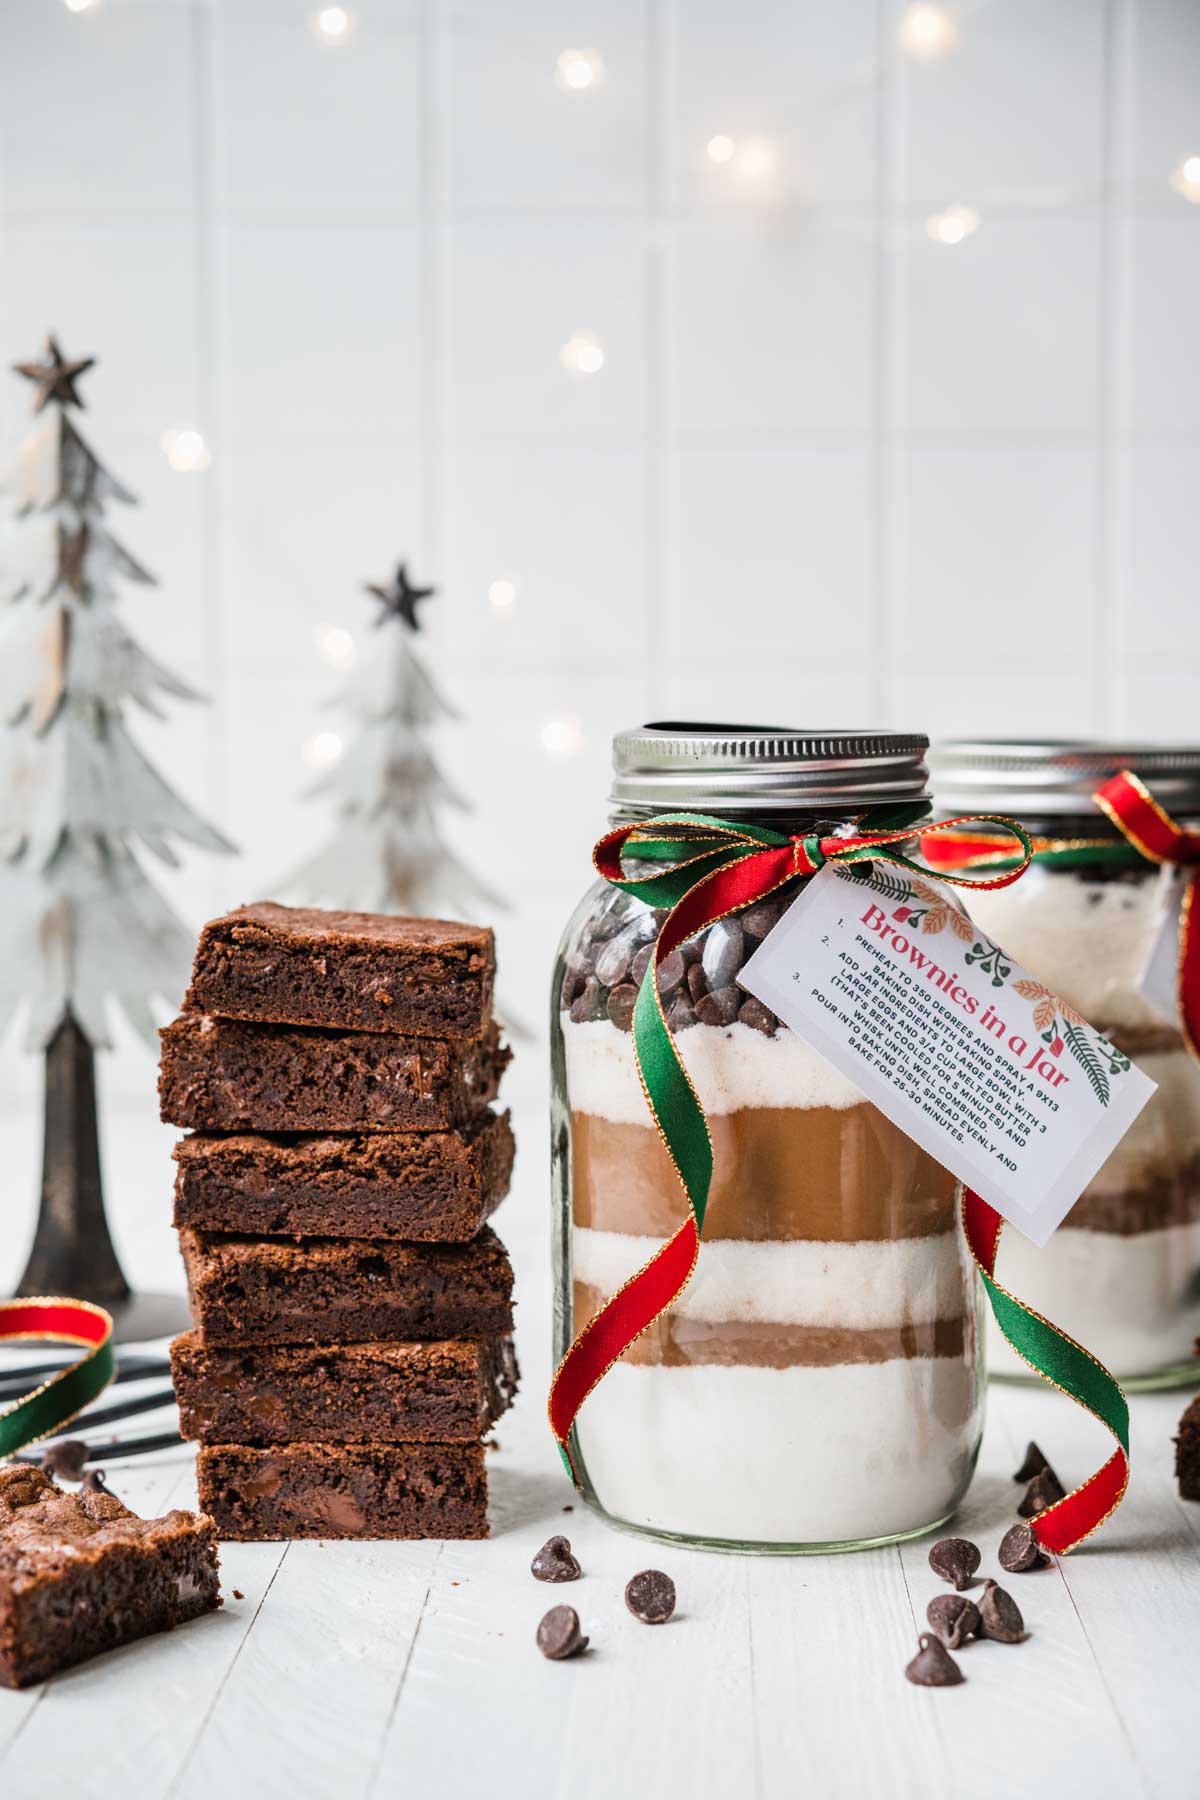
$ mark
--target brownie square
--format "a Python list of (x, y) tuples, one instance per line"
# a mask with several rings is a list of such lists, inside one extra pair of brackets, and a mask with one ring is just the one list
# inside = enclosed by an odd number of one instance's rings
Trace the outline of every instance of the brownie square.
[(21, 1688), (103, 1651), (194, 1618), (220, 1605), (216, 1534), (212, 1519), (177, 1510), (151, 1521), (136, 1516), (111, 1493), (65, 1493), (43, 1471), (29, 1464), (0, 1466), (0, 1683)]
[(1186, 1409), (1182, 1417), (1176, 1442), (1176, 1471), (1181, 1497), (1188, 1500), (1200, 1502), (1200, 1395), (1196, 1395)]
[(208, 1345), (195, 1329), (176, 1338), (171, 1347), (171, 1363), (183, 1437), (219, 1444), (269, 1445), (297, 1440), (323, 1443), (478, 1442), (510, 1405), (516, 1390), (517, 1368), (511, 1337), (410, 1342), (224, 1347)]
[(491, 1010), (495, 965), (493, 933), (487, 928), (436, 920), (288, 907), (269, 901), (245, 906), (202, 927), (186, 1006), (197, 1011), (246, 1020), (457, 1038), (478, 1038), (483, 1032)]
[(509, 1116), (485, 1111), (468, 1126), (450, 1131), (305, 1136), (196, 1134), (176, 1144), (175, 1225), (264, 1236), (336, 1236), (462, 1242), (474, 1237), (508, 1190), (515, 1147)]
[(310, 1538), (481, 1538), (487, 1535), (487, 1484), (482, 1447), (477, 1444), (370, 1444), (343, 1446), (296, 1443), (268, 1448), (239, 1445), (205, 1445), (197, 1456), (197, 1478), (202, 1505), (211, 1513), (221, 1538), (243, 1540)]
[(467, 1123), (495, 1097), (501, 1075), (511, 1057), (493, 1024), (479, 1041), (459, 1043), (375, 1032), (342, 1032), (225, 1020), (198, 1013), (183, 1013), (160, 1033), (162, 1049), (159, 1083), (161, 1115), (165, 1121), (196, 1130), (281, 1132), (443, 1130)]
[(360, 1343), (388, 1339), (439, 1339), (508, 1333), (512, 1326), (512, 1271), (506, 1251), (487, 1226), (467, 1245), (407, 1245), (395, 1241), (316, 1238), (298, 1241), (200, 1233), (187, 1227), (179, 1233), (195, 1322), (207, 1344)]

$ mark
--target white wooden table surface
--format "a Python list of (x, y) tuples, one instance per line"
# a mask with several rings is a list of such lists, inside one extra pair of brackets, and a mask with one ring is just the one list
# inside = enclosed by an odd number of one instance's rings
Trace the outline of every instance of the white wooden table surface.
[[(223, 1800), (390, 1795), (537, 1800), (547, 1797), (874, 1796), (1150, 1796), (1194, 1800), (1200, 1792), (1200, 1508), (1179, 1501), (1171, 1472), (1172, 1436), (1185, 1396), (1149, 1396), (1134, 1400), (1134, 1479), (1127, 1502), (1096, 1545), (1037, 1575), (1008, 1577), (1032, 1635), (1024, 1646), (972, 1645), (961, 1656), (968, 1683), (954, 1690), (916, 1690), (902, 1679), (929, 1596), (944, 1589), (927, 1568), (925, 1544), (830, 1558), (749, 1559), (680, 1551), (614, 1532), (574, 1501), (543, 1420), (549, 1362), (544, 1122), (534, 1111), (517, 1120), (525, 1152), (514, 1192), (498, 1222), (517, 1263), (523, 1392), (492, 1456), (492, 1539), (483, 1543), (309, 1543), (223, 1546), (224, 1609), (193, 1625), (117, 1652), (24, 1693), (0, 1692), (0, 1794), (7, 1800), (58, 1790), (81, 1796)], [(1057, 1395), (993, 1387), (981, 1466), (958, 1527), (982, 1544), (987, 1572), (1018, 1492), (1009, 1476), (1034, 1435), (1065, 1477), (1078, 1478), (1106, 1453), (1106, 1437)], [(141, 1119), (109, 1133), (116, 1207), (146, 1265), (168, 1254), (169, 1138)], [(109, 1466), (109, 1485), (140, 1512), (195, 1503), (189, 1452)], [(680, 1611), (666, 1628), (642, 1627), (623, 1608), (624, 1581), (647, 1564), (665, 1567), (677, 1581)], [(533, 1646), (538, 1617), (561, 1598), (578, 1607), (592, 1650), (567, 1664), (546, 1664)], [(532, 1553), (555, 1530), (569, 1534), (586, 1573), (571, 1589), (547, 1589), (528, 1574)], [(24, 1178), (34, 1152), (0, 1131), (11, 1179)]]

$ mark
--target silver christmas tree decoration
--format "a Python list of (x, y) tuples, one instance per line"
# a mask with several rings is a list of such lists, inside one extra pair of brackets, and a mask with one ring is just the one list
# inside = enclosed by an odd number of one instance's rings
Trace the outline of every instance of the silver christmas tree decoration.
[(465, 809), (466, 803), (446, 781), (432, 753), (427, 735), (440, 718), (456, 716), (436, 688), (412, 642), (420, 626), (416, 608), (436, 591), (412, 585), (403, 562), (390, 583), (365, 586), (379, 608), (374, 622), (381, 639), (360, 661), (348, 688), (334, 704), (359, 726), (358, 733), (332, 769), (309, 788), (310, 794), (331, 796), (335, 807), (335, 828), (323, 846), (278, 885), (285, 896), (343, 909), (468, 919), (476, 909), (493, 910), (502, 904), (445, 845), (438, 820), (444, 807)]
[(0, 1030), (24, 1013), (26, 1045), (46, 1056), (46, 1103), (41, 1204), (35, 1240), (19, 1293), (66, 1293), (117, 1308), (119, 1336), (147, 1335), (172, 1327), (167, 1308), (133, 1299), (111, 1242), (103, 1203), (96, 1117), (94, 1051), (111, 1046), (110, 1007), (115, 1005), (156, 1052), (155, 1001), (175, 1009), (187, 982), (192, 938), (143, 869), (144, 853), (173, 866), (176, 839), (215, 852), (234, 848), (165, 782), (136, 744), (124, 723), (127, 702), (161, 718), (163, 698), (200, 698), (138, 645), (116, 612), (121, 583), (150, 584), (154, 579), (111, 534), (106, 509), (135, 499), (102, 465), (70, 417), (83, 404), (76, 385), (95, 359), (67, 360), (52, 337), (42, 361), (17, 364), (16, 371), (36, 385), (35, 426), (4, 485), (13, 513), (0, 549), (0, 1020)]

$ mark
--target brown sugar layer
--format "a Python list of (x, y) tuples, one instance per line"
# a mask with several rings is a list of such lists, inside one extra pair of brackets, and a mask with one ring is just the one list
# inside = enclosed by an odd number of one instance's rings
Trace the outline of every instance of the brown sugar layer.
[(0, 1467), (0, 1684), (21, 1688), (105, 1650), (195, 1618), (220, 1604), (216, 1535), (213, 1519), (175, 1510), (158, 1519), (139, 1519), (113, 1493), (64, 1492), (34, 1466), (12, 1464)]
[[(707, 1119), (713, 1147), (713, 1176), (704, 1223), (704, 1239), (876, 1241), (931, 1236), (954, 1228), (956, 1215), (956, 1180), (873, 1107), (864, 1103), (846, 1108), (747, 1108)], [(646, 1126), (616, 1122), (578, 1111), (571, 1119), (572, 1200), (575, 1225), (641, 1236), (671, 1236), (679, 1225), (681, 1196), (678, 1177), (648, 1112)]]
[(457, 1130), (310, 1136), (193, 1135), (177, 1143), (174, 1223), (211, 1230), (282, 1236), (340, 1236), (458, 1242), (473, 1238), (508, 1190), (515, 1148), (509, 1115), (485, 1111), (469, 1125)]
[(198, 944), (186, 1007), (235, 1019), (469, 1039), (481, 1037), (490, 1015), (495, 965), (493, 933), (485, 928), (436, 920), (288, 907), (269, 901), (246, 906), (204, 925)]
[[(938, 1357), (962, 1359), (970, 1328), (966, 1315), (861, 1329), (782, 1322), (730, 1320), (710, 1321), (667, 1312), (654, 1321), (623, 1353), (622, 1360), (630, 1364), (675, 1367), (709, 1365), (775, 1368), (878, 1364), (895, 1360)], [(609, 1296), (588, 1283), (574, 1283), (573, 1329), (578, 1334)]]
[(482, 1446), (475, 1444), (367, 1444), (342, 1446), (297, 1443), (271, 1448), (224, 1444), (202, 1446), (197, 1459), (197, 1478), (202, 1504), (210, 1511), (222, 1538), (242, 1540), (373, 1538), (377, 1539), (480, 1538), (487, 1536), (487, 1484)]
[(200, 1013), (184, 1013), (163, 1029), (159, 1089), (162, 1119), (194, 1130), (290, 1132), (443, 1130), (467, 1123), (493, 1099), (510, 1055), (493, 1024), (478, 1041), (459, 1043), (373, 1032), (342, 1032), (225, 1020)]
[(517, 1367), (511, 1337), (440, 1341), (221, 1348), (207, 1345), (195, 1329), (177, 1338), (171, 1346), (171, 1363), (183, 1436), (209, 1442), (266, 1445), (297, 1440), (323, 1443), (478, 1442), (512, 1403), (517, 1383)]
[(1176, 1444), (1176, 1473), (1182, 1499), (1200, 1502), (1200, 1394), (1189, 1403), (1182, 1417)]
[(389, 1240), (315, 1238), (297, 1241), (199, 1233), (187, 1227), (179, 1233), (194, 1318), (206, 1344), (371, 1343), (384, 1339), (440, 1339), (508, 1333), (512, 1326), (512, 1271), (506, 1251), (487, 1226), (473, 1242), (460, 1245), (408, 1245)]
[(1060, 1230), (1081, 1229), (1121, 1236), (1130, 1236), (1200, 1221), (1200, 1157), (1190, 1156), (1175, 1169), (1150, 1169), (1137, 1185), (1112, 1192), (1086, 1190), (1063, 1221)]

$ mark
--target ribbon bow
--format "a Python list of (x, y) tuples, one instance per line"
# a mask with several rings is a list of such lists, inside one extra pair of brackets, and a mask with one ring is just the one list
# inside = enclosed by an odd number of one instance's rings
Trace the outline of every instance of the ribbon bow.
[(1144, 859), (1162, 865), (1172, 865), (1192, 870), (1185, 887), (1180, 914), (1178, 974), (1178, 1009), (1182, 1035), (1193, 1057), (1200, 1061), (1200, 935), (1195, 928), (1197, 910), (1193, 902), (1200, 875), (1200, 834), (1186, 830), (1170, 817), (1136, 775), (1127, 769), (1110, 779), (1092, 798)]
[(49, 1340), (80, 1345), (88, 1354), (47, 1380), (0, 1413), (0, 1461), (11, 1457), (24, 1446), (58, 1431), (102, 1393), (114, 1376), (112, 1343), (113, 1320), (107, 1311), (91, 1303), (52, 1296), (0, 1302), (0, 1343)]
[[(798, 876), (812, 875), (826, 863), (885, 860), (923, 876), (930, 872), (897, 847), (912, 837), (914, 826), (842, 836), (795, 836), (693, 813), (679, 813), (617, 828), (601, 839), (592, 854), (596, 869), (609, 883), (655, 907), (669, 909), (638, 994), (633, 1021), (633, 1047), (645, 1097), (688, 1200), (688, 1215), (672, 1238), (600, 1309), (578, 1334), (556, 1371), (548, 1400), (549, 1421), (569, 1476), (579, 1485), (568, 1442), (580, 1406), (625, 1349), (678, 1299), (696, 1266), (712, 1170), (712, 1148), (703, 1108), (679, 1057), (664, 1017), (657, 976), (660, 963), (684, 940), (759, 901)], [(1122, 1498), (1128, 1478), (1128, 1416), (1124, 1396), (1112, 1376), (1089, 1353), (994, 1282), (994, 1265), (1003, 1220), (979, 1195), (965, 1193), (961, 1222), (1000, 1327), (1019, 1354), (1043, 1376), (1100, 1418), (1116, 1436), (1118, 1449), (1099, 1472), (1036, 1519), (1033, 1527), (1044, 1546), (1061, 1551), (1072, 1548), (1109, 1515)], [(1016, 821), (994, 815), (971, 815), (924, 826), (922, 840), (969, 825), (994, 826), (1016, 842), (1011, 866), (983, 875), (939, 873), (939, 878), (959, 887), (1004, 888), (1023, 874), (1033, 854), (1031, 839)], [(636, 860), (671, 864), (663, 872), (624, 877), (624, 855)]]

